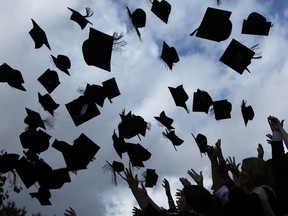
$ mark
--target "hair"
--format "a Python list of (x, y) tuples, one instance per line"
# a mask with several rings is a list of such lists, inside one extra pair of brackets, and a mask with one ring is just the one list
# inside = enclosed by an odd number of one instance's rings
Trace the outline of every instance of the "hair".
[(271, 170), (269, 165), (262, 159), (254, 157), (249, 157), (251, 158), (247, 158), (243, 159), (242, 163), (242, 167), (244, 165), (246, 170), (249, 174), (251, 178), (251, 183), (250, 181), (249, 186), (251, 190), (254, 188), (258, 186), (265, 185), (271, 186), (272, 182), (272, 170)]

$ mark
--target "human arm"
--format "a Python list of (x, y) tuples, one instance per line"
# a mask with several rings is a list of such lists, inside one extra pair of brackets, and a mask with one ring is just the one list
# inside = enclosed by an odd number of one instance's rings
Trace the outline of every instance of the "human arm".
[(203, 186), (203, 178), (202, 171), (199, 172), (201, 173), (197, 173), (194, 169), (190, 169), (192, 170), (188, 170), (187, 172), (190, 177), (191, 175), (191, 178), (195, 181), (197, 185), (202, 186)]
[(259, 143), (257, 147), (257, 154), (258, 152), (257, 156), (258, 158), (263, 159), (264, 157), (264, 151), (263, 146)]
[(176, 209), (176, 206), (172, 197), (171, 192), (170, 185), (168, 180), (164, 178), (162, 186), (164, 187), (165, 191), (168, 201), (169, 209)]

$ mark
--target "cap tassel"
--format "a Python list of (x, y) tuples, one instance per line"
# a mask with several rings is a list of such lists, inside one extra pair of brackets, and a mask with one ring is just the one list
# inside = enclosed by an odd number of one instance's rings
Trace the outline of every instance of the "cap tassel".
[(125, 37), (124, 36), (123, 33), (117, 34), (119, 33), (115, 32), (113, 34), (113, 45), (112, 49), (113, 51), (117, 51), (121, 52), (123, 47), (127, 45), (127, 42), (121, 38)]
[[(94, 13), (89, 7), (85, 7), (86, 13), (87, 14), (83, 16), (86, 18), (91, 17)], [(91, 22), (91, 24), (92, 24), (92, 23)]]

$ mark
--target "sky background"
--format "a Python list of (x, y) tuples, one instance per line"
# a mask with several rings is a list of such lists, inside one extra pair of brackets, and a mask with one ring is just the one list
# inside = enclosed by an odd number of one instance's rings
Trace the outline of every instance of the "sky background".
[[(78, 171), (77, 174), (70, 173), (71, 183), (66, 183), (60, 190), (51, 190), (51, 206), (41, 206), (37, 199), (30, 197), (29, 193), (38, 191), (37, 185), (23, 189), (20, 194), (10, 194), (19, 207), (25, 206), (29, 213), (41, 212), (46, 215), (62, 215), (69, 206), (73, 207), (78, 215), (119, 216), (132, 214), (132, 208), (137, 205), (125, 181), (119, 179), (117, 186), (113, 185), (110, 173), (103, 173), (102, 167), (109, 161), (120, 161), (128, 165), (127, 154), (121, 160), (113, 148), (112, 135), (121, 120), (119, 114), (124, 109), (142, 117), (151, 124), (151, 128), (141, 140), (134, 138), (129, 141), (141, 144), (152, 153), (152, 157), (144, 163), (146, 167), (135, 171), (140, 174), (147, 168), (155, 169), (159, 177), (156, 187), (147, 189), (149, 194), (160, 206), (167, 207), (168, 205), (162, 183), (163, 178), (167, 178), (170, 182), (173, 195), (180, 186), (179, 177), (188, 177), (187, 170), (193, 168), (198, 172), (203, 171), (205, 186), (210, 190), (211, 184), (209, 161), (206, 155), (200, 155), (199, 150), (191, 134), (201, 133), (207, 136), (209, 145), (214, 145), (217, 139), (221, 139), (224, 157), (234, 156), (239, 163), (246, 157), (256, 156), (258, 143), (262, 144), (265, 150), (264, 159), (270, 159), (270, 148), (265, 135), (271, 132), (266, 118), (271, 114), (281, 119), (287, 119), (287, 114), (288, 48), (288, 3), (284, 0), (223, 0), (221, 5), (217, 5), (215, 0), (168, 0), (172, 7), (167, 25), (151, 12), (149, 1), (93, 0), (80, 1), (32, 0), (2, 0), (0, 11), (0, 64), (6, 63), (21, 72), (24, 79), (26, 91), (11, 88), (7, 83), (0, 83), (1, 117), (0, 125), (1, 149), (23, 156), (23, 149), (20, 142), (19, 136), (25, 129), (26, 108), (39, 112), (43, 119), (51, 115), (40, 106), (37, 95), (48, 93), (36, 79), (49, 68), (57, 71), (61, 84), (50, 94), (60, 106), (55, 112), (55, 124), (53, 129), (47, 129), (47, 133), (52, 136), (50, 143), (57, 139), (71, 144), (82, 132), (100, 147), (95, 160), (88, 165), (87, 169)], [(85, 123), (76, 127), (64, 105), (80, 96), (78, 89), (84, 89), (87, 84), (97, 84), (114, 77), (122, 94), (113, 99), (113, 103), (105, 102), (100, 115)], [(93, 66), (86, 65), (82, 53), (82, 43), (88, 38), (90, 26), (111, 36), (114, 32), (123, 33), (127, 45), (119, 52), (113, 52), (111, 62), (111, 73)], [(200, 24), (207, 7), (211, 7), (231, 11), (232, 32), (228, 39), (220, 43), (195, 37), (189, 36)], [(233, 38), (249, 47), (259, 43), (257, 51), (263, 55), (261, 59), (253, 59), (248, 67), (251, 73), (245, 72), (241, 75), (219, 61), (222, 54)], [(228, 99), (233, 106), (230, 119), (216, 121), (214, 115), (192, 111), (193, 93), (198, 89), (207, 91), (214, 100)], [(241, 35), (242, 22), (253, 12), (258, 12), (273, 24), (269, 36)], [(176, 151), (170, 141), (162, 136), (163, 129), (155, 119), (163, 110), (174, 120), (173, 124), (176, 134), (185, 141)], [(128, 18), (125, 4), (133, 11), (137, 8), (142, 8), (146, 13), (146, 27), (139, 29), (143, 39), (140, 41)], [(51, 50), (44, 46), (35, 50), (35, 45), (28, 32), (33, 28), (31, 18), (46, 32)], [(163, 41), (177, 50), (180, 60), (171, 71), (160, 58)], [(189, 97), (187, 103), (190, 113), (176, 106), (167, 86), (176, 87), (182, 84)], [(51, 147), (39, 156), (54, 169), (66, 167), (61, 153)], [(93, 25), (88, 24), (84, 30), (70, 19), (71, 13), (67, 6), (85, 14), (85, 7), (90, 7), (94, 13), (89, 20)], [(50, 54), (55, 56), (59, 54), (67, 55), (71, 61), (70, 76), (57, 69), (53, 63)], [(254, 119), (245, 127), (241, 112), (241, 103), (243, 99), (252, 106), (255, 113)]]

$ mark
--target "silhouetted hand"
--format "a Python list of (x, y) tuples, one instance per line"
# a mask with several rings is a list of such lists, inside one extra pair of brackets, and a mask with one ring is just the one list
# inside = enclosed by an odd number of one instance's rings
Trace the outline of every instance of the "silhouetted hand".
[(194, 170), (192, 169), (187, 171), (188, 175), (190, 175), (192, 178), (197, 184), (198, 185), (203, 186), (203, 177), (202, 172), (201, 170), (199, 174)]
[(130, 188), (138, 188), (139, 180), (138, 182), (137, 173), (134, 177), (133, 174), (132, 169), (130, 165), (129, 170), (127, 167), (124, 171), (125, 176), (124, 178), (128, 184)]
[(77, 216), (75, 210), (73, 208), (69, 207), (69, 209), (66, 209), (64, 213), (65, 216)]
[(191, 183), (189, 182), (187, 178), (184, 178), (182, 177), (178, 179), (180, 180), (180, 181), (184, 187), (191, 185)]
[(272, 132), (275, 131), (279, 131), (280, 127), (283, 127), (284, 121), (283, 119), (280, 123), (280, 120), (277, 118), (273, 116), (270, 116), (267, 118), (268, 122), (268, 123)]
[(269, 139), (266, 139), (267, 143), (271, 144), (272, 140), (272, 135), (270, 134), (266, 134), (266, 137)]
[(232, 174), (236, 175), (238, 177), (240, 172), (239, 169), (239, 167), (241, 163), (239, 163), (236, 165), (235, 159), (234, 155), (231, 159), (230, 155), (226, 160), (226, 162), (228, 170), (232, 172)]
[(164, 178), (162, 185), (165, 189), (166, 193), (166, 196), (168, 192), (170, 195), (170, 185), (168, 180)]
[(133, 216), (141, 216), (142, 214), (142, 210), (136, 207), (134, 207), (132, 211)]
[(264, 151), (263, 147), (259, 142), (257, 149), (258, 154), (258, 158), (263, 159), (264, 155)]

